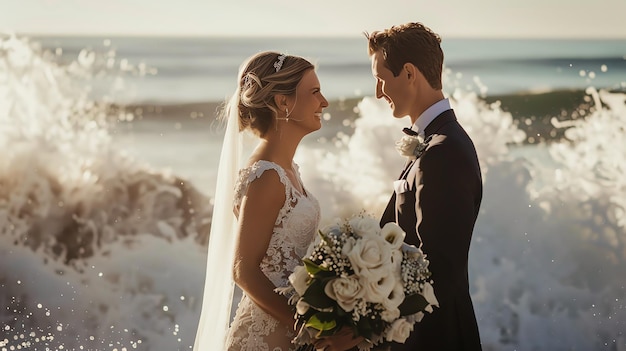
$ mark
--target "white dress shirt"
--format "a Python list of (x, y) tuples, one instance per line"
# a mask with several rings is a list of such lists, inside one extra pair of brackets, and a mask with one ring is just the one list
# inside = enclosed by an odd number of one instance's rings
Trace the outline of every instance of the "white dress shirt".
[(421, 137), (425, 137), (424, 132), (426, 128), (437, 116), (446, 111), (451, 109), (450, 103), (448, 98), (445, 98), (432, 105), (428, 108), (417, 118), (416, 122), (412, 125), (411, 129), (417, 132)]

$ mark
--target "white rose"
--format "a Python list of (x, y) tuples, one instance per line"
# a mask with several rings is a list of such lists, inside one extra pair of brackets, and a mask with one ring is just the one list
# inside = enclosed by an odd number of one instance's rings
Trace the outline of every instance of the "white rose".
[(366, 238), (362, 238), (348, 244), (349, 248), (344, 252), (348, 258), (357, 276), (376, 281), (383, 276), (393, 271), (391, 259), (392, 252), (388, 243), (378, 236), (370, 236)]
[(397, 309), (401, 304), (404, 301), (405, 297), (404, 291), (401, 279), (397, 279), (395, 284), (392, 290), (385, 300), (384, 299), (382, 303), (384, 308), (390, 310)]
[(310, 306), (309, 304), (302, 299), (299, 299), (296, 304), (296, 310), (298, 314), (303, 315), (309, 310)]
[(363, 296), (363, 290), (357, 278), (353, 276), (345, 278), (340, 277), (332, 280), (327, 283), (324, 289), (326, 295), (336, 301), (343, 310), (348, 312), (353, 310), (359, 301)]
[(402, 230), (400, 226), (393, 222), (388, 222), (382, 227), (381, 231), (381, 235), (391, 246), (395, 250), (399, 249), (403, 244), (406, 233)]
[(357, 243), (357, 239), (353, 237), (348, 237), (345, 242), (342, 248), (342, 255), (347, 256), (352, 251), (354, 247)]
[(421, 322), (421, 321), (425, 315), (422, 311), (416, 313), (411, 317), (417, 322)]
[(377, 280), (373, 281), (361, 281), (364, 291), (364, 299), (369, 302), (380, 303), (387, 301), (392, 293), (397, 282), (396, 278), (394, 276), (389, 274), (381, 277)]
[(289, 281), (294, 288), (297, 294), (301, 296), (304, 294), (308, 287), (309, 277), (308, 273), (304, 266), (297, 266), (294, 271), (289, 277)]
[(377, 235), (380, 231), (380, 227), (379, 222), (373, 218), (369, 217), (355, 217), (349, 220), (349, 224), (353, 231), (357, 236), (364, 237), (368, 236)]
[(437, 299), (434, 293), (434, 289), (430, 283), (425, 283), (423, 289), (422, 294), (426, 300), (430, 305), (426, 307), (426, 311), (431, 312), (433, 311), (431, 306), (435, 306), (439, 307), (439, 304)]
[(397, 308), (393, 309), (386, 309), (381, 312), (381, 316), (382, 320), (389, 323), (394, 321), (400, 317), (400, 310)]
[(396, 149), (402, 156), (406, 156), (412, 159), (416, 159), (415, 152), (416, 148), (423, 143), (423, 139), (419, 136), (412, 136), (404, 135), (400, 140), (396, 141), (395, 145)]
[(404, 343), (410, 334), (413, 329), (413, 325), (403, 318), (400, 318), (393, 322), (389, 329), (386, 332), (386, 341), (394, 341), (400, 343)]
[(394, 250), (393, 252), (392, 250), (392, 263), (395, 265), (397, 265), (397, 269), (400, 275), (401, 270), (401, 266), (403, 257), (402, 251), (398, 250)]

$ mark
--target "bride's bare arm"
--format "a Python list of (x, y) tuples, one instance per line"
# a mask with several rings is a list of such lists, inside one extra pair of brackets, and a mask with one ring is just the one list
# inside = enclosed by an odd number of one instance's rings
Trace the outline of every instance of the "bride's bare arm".
[(233, 271), (236, 284), (262, 309), (287, 326), (292, 327), (294, 323), (294, 311), (288, 304), (287, 299), (273, 291), (275, 287), (271, 281), (264, 275), (260, 268), (260, 264), (266, 252), (272, 235), (275, 222), (280, 210), (285, 202), (285, 188), (276, 172), (272, 171), (266, 171), (257, 179), (251, 183), (239, 209), (237, 239)]

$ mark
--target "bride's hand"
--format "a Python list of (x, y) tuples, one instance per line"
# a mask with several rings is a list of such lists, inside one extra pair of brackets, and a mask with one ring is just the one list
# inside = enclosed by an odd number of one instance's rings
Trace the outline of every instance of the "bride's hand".
[(332, 336), (318, 339), (314, 342), (314, 346), (316, 350), (333, 351), (343, 351), (352, 349), (364, 340), (364, 338), (359, 336), (355, 338), (351, 328), (345, 327)]

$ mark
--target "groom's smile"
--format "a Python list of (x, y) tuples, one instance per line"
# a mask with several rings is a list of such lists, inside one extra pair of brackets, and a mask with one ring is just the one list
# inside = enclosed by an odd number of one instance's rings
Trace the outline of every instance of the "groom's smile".
[(406, 85), (403, 81), (401, 76), (394, 76), (393, 72), (387, 67), (384, 58), (382, 51), (377, 51), (371, 56), (372, 60), (372, 73), (376, 81), (376, 85), (375, 92), (378, 99), (384, 98), (388, 103), (393, 112), (394, 117), (399, 118), (408, 115), (407, 111), (401, 111), (401, 106), (395, 101), (402, 103), (402, 91), (406, 90)]

